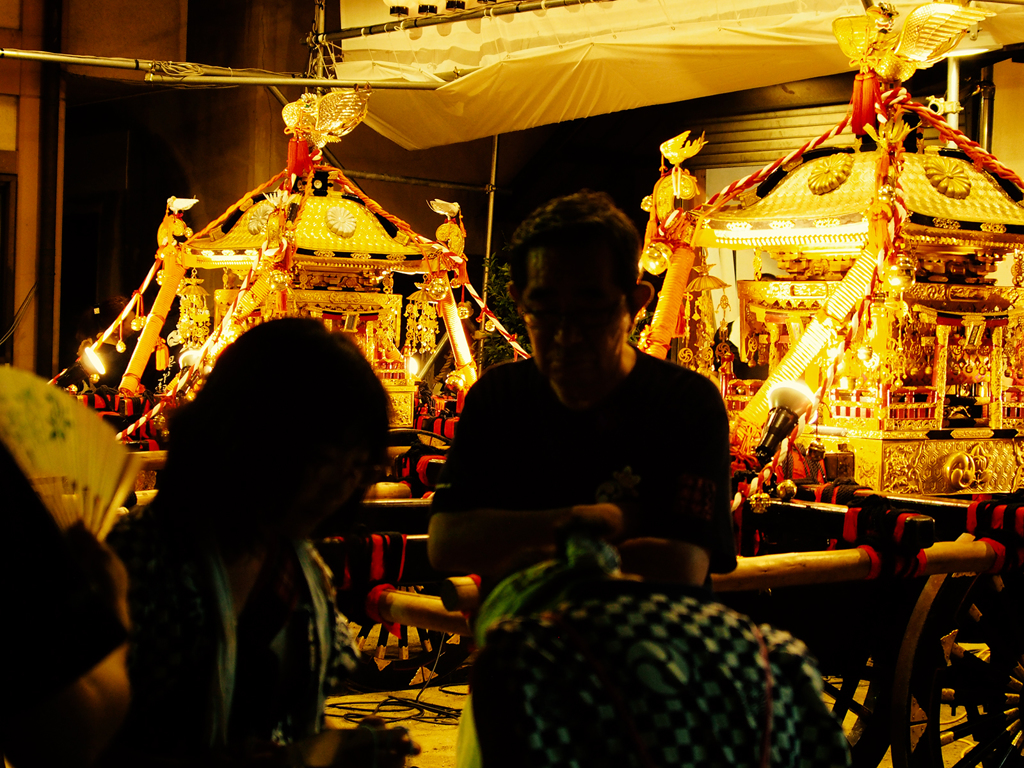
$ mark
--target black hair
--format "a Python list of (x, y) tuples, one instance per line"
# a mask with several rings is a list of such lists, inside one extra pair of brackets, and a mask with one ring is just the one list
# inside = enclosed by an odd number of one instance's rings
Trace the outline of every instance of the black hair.
[(199, 516), (212, 525), (217, 540), (243, 552), (261, 540), (264, 531), (283, 517), (300, 490), (308, 469), (323, 461), (328, 452), (366, 451), (369, 465), (380, 466), (386, 457), (390, 407), (388, 395), (359, 348), (341, 334), (331, 332), (314, 319), (284, 318), (257, 325), (224, 350), (194, 401), (179, 408), (171, 417), (167, 464), (161, 483), (161, 496), (180, 526), (200, 524)]
[(528, 277), (527, 256), (533, 248), (548, 246), (564, 246), (585, 247), (600, 244), (606, 245), (611, 256), (612, 280), (627, 296), (637, 284), (639, 277), (638, 261), (642, 240), (634, 223), (614, 202), (607, 193), (582, 190), (575, 194), (553, 199), (533, 212), (517, 229), (513, 236), (508, 251), (512, 283), (520, 290), (525, 289)]

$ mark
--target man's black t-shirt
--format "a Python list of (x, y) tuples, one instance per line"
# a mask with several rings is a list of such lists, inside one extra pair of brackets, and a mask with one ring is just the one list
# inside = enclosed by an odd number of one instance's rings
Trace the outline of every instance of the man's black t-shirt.
[(730, 572), (735, 566), (735, 545), (731, 525), (728, 422), (722, 398), (710, 380), (688, 370), (637, 352), (636, 366), (610, 396), (592, 408), (576, 412), (563, 406), (531, 360), (496, 366), (469, 391), (433, 502), (434, 512), (457, 512), (483, 508), (536, 510), (602, 502), (615, 502), (637, 515), (631, 536), (651, 536), (686, 541), (708, 549), (713, 572)]

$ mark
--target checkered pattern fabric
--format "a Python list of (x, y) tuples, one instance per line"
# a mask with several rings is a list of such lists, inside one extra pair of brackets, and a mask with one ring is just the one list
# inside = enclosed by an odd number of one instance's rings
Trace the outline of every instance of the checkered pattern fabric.
[[(612, 580), (584, 586), (551, 613), (501, 620), (492, 627), (475, 673), (474, 714), (478, 724), (502, 717), (502, 731), (479, 730), (484, 766), (617, 766), (760, 766), (765, 722), (766, 664), (750, 620), (722, 605), (638, 583)], [(803, 643), (782, 631), (767, 626), (761, 627), (773, 679), (770, 766), (848, 766), (848, 742), (821, 700), (821, 678)]]
[[(119, 738), (133, 747), (168, 756), (184, 757), (198, 754), (209, 746), (209, 714), (218, 644), (220, 621), (200, 543), (201, 538), (189, 530), (188, 535), (169, 523), (169, 512), (155, 503), (122, 519), (106, 540), (126, 565), (130, 581), (129, 600), (132, 625), (129, 668), (133, 703)], [(306, 583), (299, 571), (292, 575), (302, 581), (302, 595), (292, 610), (291, 623), (310, 639), (309, 645), (289, 647), (289, 667), (295, 674), (306, 669), (314, 689), (309, 698), (315, 703), (315, 671), (320, 666), (310, 589), (322, 589), (329, 599), (332, 592), (329, 569), (317, 558), (313, 559), (322, 571), (320, 583)], [(337, 689), (357, 665), (357, 655), (345, 618), (327, 599), (335, 626), (323, 689), (328, 692)], [(268, 740), (288, 741), (307, 735), (313, 724), (303, 721), (304, 713), (298, 713), (264, 737)], [(317, 712), (317, 728), (323, 715)]]

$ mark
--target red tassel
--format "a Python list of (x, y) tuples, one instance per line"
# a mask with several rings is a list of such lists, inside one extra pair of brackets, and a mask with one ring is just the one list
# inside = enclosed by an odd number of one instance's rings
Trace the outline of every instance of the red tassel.
[(875, 103), (881, 101), (881, 93), (877, 77), (874, 72), (863, 72), (856, 75), (852, 99), (853, 113), (851, 121), (851, 127), (855, 135), (860, 136), (866, 135), (865, 125), (869, 125), (873, 128), (877, 127), (877, 116), (875, 110)]
[(313, 167), (309, 151), (309, 146), (307, 141), (293, 138), (289, 140), (288, 153), (288, 164), (287, 162), (288, 173), (293, 177), (304, 177)]

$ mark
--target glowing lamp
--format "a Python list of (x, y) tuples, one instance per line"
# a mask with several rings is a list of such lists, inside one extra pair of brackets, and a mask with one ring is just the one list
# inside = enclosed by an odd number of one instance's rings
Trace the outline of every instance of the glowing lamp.
[(82, 356), (83, 365), (91, 374), (97, 374), (101, 376), (106, 373), (105, 365), (93, 345), (85, 347)]
[(419, 364), (415, 357), (410, 356), (406, 358), (406, 372), (409, 377), (414, 377), (418, 374), (419, 368)]
[(761, 466), (767, 464), (772, 458), (782, 442), (792, 431), (801, 417), (810, 411), (814, 403), (814, 394), (802, 379), (778, 383), (768, 392), (767, 401), (770, 410), (768, 420), (762, 432), (761, 440), (754, 452)]

